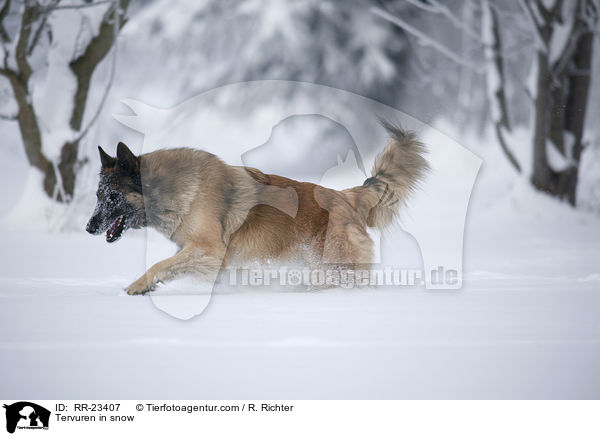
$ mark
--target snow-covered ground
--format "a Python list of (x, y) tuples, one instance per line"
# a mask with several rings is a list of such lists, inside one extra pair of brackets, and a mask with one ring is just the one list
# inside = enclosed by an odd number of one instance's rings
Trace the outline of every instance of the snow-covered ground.
[[(421, 288), (339, 289), (311, 292), (218, 287), (206, 311), (189, 321), (178, 320), (157, 309), (148, 297), (129, 297), (121, 290), (145, 270), (146, 233), (130, 232), (114, 246), (81, 231), (47, 232), (6, 224), (0, 251), (0, 342), (1, 364), (0, 391), (4, 397), (23, 398), (440, 398), (599, 398), (600, 390), (600, 220), (592, 214), (573, 210), (531, 190), (525, 182), (515, 179), (496, 148), (491, 145), (476, 150), (485, 160), (468, 209), (464, 251), (465, 281), (461, 290), (430, 291)], [(25, 165), (0, 163), (0, 184), (7, 193), (22, 189)], [(416, 248), (415, 240), (398, 230), (382, 241), (383, 258)], [(7, 195), (2, 214), (20, 197)]]
[[(122, 289), (146, 270), (152, 235), (130, 231), (115, 246), (83, 232), (85, 222), (93, 208), (98, 143), (112, 152), (117, 141), (125, 141), (132, 149), (199, 144), (204, 139), (218, 138), (210, 144), (220, 156), (229, 151), (222, 143), (255, 140), (257, 136), (221, 123), (214, 104), (200, 104), (210, 128), (198, 122), (196, 132), (176, 130), (183, 136), (176, 138), (165, 128), (177, 129), (187, 120), (130, 117), (131, 124), (143, 119), (161, 135), (142, 135), (117, 123), (110, 114), (125, 112), (120, 100), (126, 96), (166, 110), (200, 92), (222, 84), (259, 78), (311, 80), (396, 102), (396, 97), (414, 113), (429, 114), (428, 105), (435, 101), (434, 113), (453, 114), (457, 102), (439, 100), (439, 88), (449, 85), (436, 79), (425, 89), (415, 87), (414, 107), (402, 95), (404, 74), (393, 75), (394, 64), (405, 55), (405, 45), (378, 16), (364, 12), (362, 3), (344, 4), (343, 12), (331, 6), (336, 2), (290, 3), (290, 10), (273, 1), (263, 8), (260, 2), (209, 2), (160, 0), (138, 7), (121, 33), (114, 82), (99, 120), (82, 143), (80, 154), (90, 160), (80, 177), (76, 202), (64, 211), (57, 207), (48, 215), (35, 176), (31, 176), (15, 123), (0, 121), (0, 227), (3, 231), (0, 255), (0, 396), (7, 398), (207, 398), (600, 398), (600, 148), (596, 131), (590, 128), (582, 162), (580, 193), (584, 210), (574, 210), (532, 190), (526, 181), (516, 178), (490, 134), (484, 139), (467, 136), (448, 123), (437, 127), (484, 159), (471, 199), (464, 234), (463, 285), (460, 290), (426, 290), (421, 287), (337, 289), (315, 292), (218, 286), (203, 314), (184, 321), (159, 310), (150, 296), (130, 297)], [(273, 134), (288, 146), (285, 154), (273, 143), (247, 150), (245, 164), (305, 180), (318, 181), (342, 149), (342, 160), (348, 162), (346, 137), (331, 135), (330, 126), (289, 124)], [(65, 75), (56, 57), (32, 87), (47, 103), (41, 110), (45, 149), (54, 155), (67, 123), (70, 73)], [(407, 267), (422, 268), (416, 239), (398, 229), (383, 237), (380, 257)], [(359, 113), (345, 101), (323, 98), (321, 89), (307, 99), (310, 113), (332, 101), (350, 117), (342, 125), (350, 131), (369, 111)], [(86, 111), (88, 119), (102, 99), (112, 70), (109, 57), (96, 72)], [(261, 117), (252, 100), (235, 93), (228, 97), (246, 118)], [(510, 139), (524, 168), (529, 168), (528, 134)], [(73, 39), (65, 34), (78, 29), (62, 26), (63, 32), (54, 33), (54, 48), (66, 42), (64, 55), (71, 56)], [(428, 218), (440, 225), (446, 221), (451, 198), (443, 198)], [(295, 94), (263, 92), (258, 96), (270, 103), (277, 96), (290, 101)], [(378, 143), (369, 131), (357, 132), (364, 143), (375, 148)], [(598, 117), (598, 105), (589, 105), (588, 124)], [(434, 68), (450, 76), (441, 63)], [(168, 286), (156, 293), (169, 296)], [(76, 12), (63, 10), (65, 20)], [(237, 148), (230, 158), (242, 158)], [(451, 153), (444, 161), (453, 164)]]

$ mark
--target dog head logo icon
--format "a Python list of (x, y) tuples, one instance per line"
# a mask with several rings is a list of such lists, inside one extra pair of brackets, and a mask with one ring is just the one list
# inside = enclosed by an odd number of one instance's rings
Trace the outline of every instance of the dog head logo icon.
[(10, 405), (4, 405), (6, 417), (6, 430), (10, 433), (14, 433), (17, 428), (22, 429), (47, 429), (49, 425), (49, 421), (51, 412), (45, 408), (34, 403), (22, 401), (23, 402), (17, 402)]

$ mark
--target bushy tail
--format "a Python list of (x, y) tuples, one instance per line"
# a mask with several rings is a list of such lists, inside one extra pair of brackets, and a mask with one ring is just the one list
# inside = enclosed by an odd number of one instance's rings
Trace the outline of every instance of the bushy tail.
[(367, 220), (368, 226), (382, 229), (390, 224), (398, 213), (400, 208), (423, 180), (430, 167), (423, 156), (426, 152), (425, 146), (418, 141), (414, 132), (405, 130), (386, 121), (382, 121), (383, 125), (392, 137), (385, 148), (376, 158), (372, 172), (372, 176), (364, 182), (363, 187), (368, 187), (377, 192), (379, 199), (376, 205), (370, 210)]

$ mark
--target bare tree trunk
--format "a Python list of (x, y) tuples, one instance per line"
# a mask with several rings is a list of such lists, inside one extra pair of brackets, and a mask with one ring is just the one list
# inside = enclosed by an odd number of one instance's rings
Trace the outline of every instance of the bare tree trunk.
[(583, 144), (582, 145), (583, 130), (589, 95), (594, 37), (593, 32), (588, 32), (581, 36), (577, 44), (573, 58), (573, 70), (569, 77), (568, 89), (569, 93), (566, 101), (565, 122), (565, 129), (574, 135), (574, 140), (572, 153), (574, 161), (579, 162)]
[(487, 86), (490, 87), (490, 80), (497, 88), (491, 89), (490, 96), (496, 109), (492, 111), (492, 120), (498, 141), (503, 152), (510, 163), (519, 174), (521, 171), (521, 166), (510, 148), (506, 140), (505, 133), (510, 131), (510, 118), (508, 112), (508, 106), (506, 98), (506, 72), (504, 64), (502, 41), (502, 36), (500, 32), (500, 26), (496, 10), (487, 1), (481, 3), (484, 9), (485, 19), (484, 27), (483, 32), (490, 35), (483, 39), (492, 46), (486, 48), (488, 67)]
[[(18, 108), (17, 119), (26, 155), (30, 165), (41, 171), (44, 177), (43, 184), (44, 192), (49, 196), (53, 196), (57, 180), (53, 164), (43, 153), (41, 134), (36, 114), (30, 97), (29, 82), (32, 72), (27, 59), (28, 44), (32, 34), (33, 26), (40, 16), (40, 6), (35, 3), (24, 7), (15, 48), (15, 59), (18, 71), (13, 70), (6, 67), (6, 58), (4, 62), (5, 66), (0, 69), (0, 73), (7, 78), (11, 86)], [(5, 2), (2, 12), (2, 16), (7, 17), (10, 2)], [(2, 26), (2, 37), (5, 42), (9, 42), (9, 37)]]
[(534, 107), (534, 125), (533, 148), (533, 172), (531, 178), (532, 184), (538, 189), (553, 194), (555, 190), (555, 183), (552, 170), (549, 165), (547, 156), (546, 143), (549, 133), (549, 121), (551, 96), (550, 85), (551, 81), (550, 72), (548, 65), (548, 56), (543, 52), (537, 51), (537, 68), (536, 95)]
[[(99, 32), (91, 41), (84, 52), (68, 65), (78, 81), (74, 99), (74, 105), (70, 122), (71, 129), (76, 132), (81, 131), (89, 90), (91, 79), (96, 68), (109, 52), (115, 41), (116, 34), (114, 21), (118, 19), (119, 30), (125, 24), (124, 15), (130, 0), (120, 0), (120, 10), (111, 9), (107, 12), (100, 26)], [(79, 140), (67, 142), (62, 146), (58, 168), (61, 177), (63, 193), (69, 198), (73, 197), (78, 167), (83, 163), (78, 160)]]
[(492, 58), (491, 62), (499, 82), (493, 94), (499, 113), (495, 117), (494, 124), (496, 135), (502, 149), (508, 160), (517, 172), (521, 173), (521, 166), (510, 149), (505, 138), (505, 131), (510, 131), (510, 121), (505, 91), (506, 89), (506, 74), (504, 66), (502, 42), (497, 14), (493, 7), (487, 6), (489, 12), (491, 21), (491, 29), (493, 44), (491, 51)]
[(553, 107), (550, 116), (550, 127), (549, 135), (552, 142), (556, 148), (561, 154), (565, 155), (566, 151), (564, 139), (566, 102), (567, 94), (566, 86), (564, 86), (565, 80), (565, 74), (563, 73), (555, 78), (555, 82), (560, 84), (560, 86), (553, 85), (551, 99), (553, 103)]
[[(546, 53), (538, 52), (537, 96), (535, 106), (534, 154), (532, 183), (536, 188), (562, 199), (566, 199), (571, 205), (576, 206), (576, 193), (580, 158), (583, 146), (582, 139), (590, 88), (590, 73), (592, 62), (594, 34), (578, 15), (571, 33), (572, 42), (566, 46), (562, 55), (551, 69)], [(550, 138), (555, 147), (571, 164), (562, 171), (555, 171), (550, 167), (547, 157), (547, 142)], [(550, 15), (547, 22), (547, 26), (541, 29), (541, 34), (547, 43), (550, 39), (554, 16)], [(577, 6), (577, 13), (581, 13), (587, 5), (588, 0), (581, 0)], [(568, 148), (565, 142), (565, 133), (571, 134), (572, 142)]]
[[(82, 127), (92, 76), (97, 67), (110, 51), (118, 32), (125, 22), (124, 15), (130, 0), (121, 0), (115, 2), (105, 13), (97, 35), (93, 37), (82, 54), (77, 58), (70, 62), (69, 66), (76, 79), (76, 88), (70, 120), (70, 128), (78, 137), (62, 145), (58, 162), (53, 162), (43, 153), (41, 132), (37, 115), (31, 99), (30, 82), (32, 71), (28, 58), (35, 48), (48, 16), (57, 5), (58, 1), (44, 5), (36, 2), (25, 2), (22, 7), (21, 21), (16, 37), (14, 52), (16, 69), (9, 67), (7, 60), (9, 50), (5, 48), (4, 64), (0, 68), (0, 73), (9, 80), (18, 107), (17, 120), (25, 151), (30, 165), (41, 171), (44, 177), (43, 188), (46, 194), (60, 202), (69, 202), (73, 196), (78, 168), (81, 163), (78, 159), (79, 143), (89, 126), (83, 129)], [(9, 12), (10, 1), (6, 1), (0, 10), (0, 37), (5, 44), (11, 44), (10, 37), (2, 22)], [(40, 22), (35, 33), (34, 25)]]
[(52, 162), (42, 153), (42, 143), (40, 130), (33, 107), (28, 97), (28, 92), (25, 84), (22, 83), (20, 78), (17, 74), (12, 73), (7, 75), (19, 108), (17, 119), (27, 159), (30, 165), (41, 171), (44, 177), (43, 184), (44, 192), (52, 198), (57, 181), (54, 168)]

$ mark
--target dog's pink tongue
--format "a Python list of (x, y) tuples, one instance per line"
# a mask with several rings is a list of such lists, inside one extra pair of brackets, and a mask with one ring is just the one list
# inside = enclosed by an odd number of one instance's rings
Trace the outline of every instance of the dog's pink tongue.
[(115, 235), (114, 234), (121, 222), (122, 218), (123, 217), (119, 217), (113, 224), (110, 229), (107, 230), (106, 235), (106, 236), (110, 238)]

